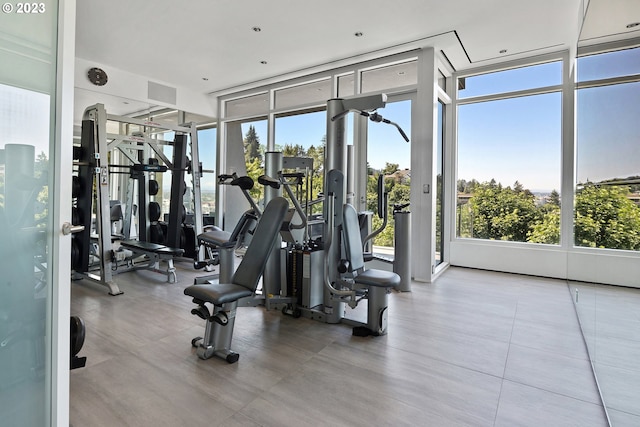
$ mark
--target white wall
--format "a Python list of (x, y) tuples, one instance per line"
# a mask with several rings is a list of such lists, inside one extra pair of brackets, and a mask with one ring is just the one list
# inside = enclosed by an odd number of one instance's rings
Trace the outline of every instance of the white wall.
[[(134, 101), (176, 109), (212, 117), (217, 117), (217, 99), (207, 95), (182, 86), (177, 87), (171, 84), (128, 72), (108, 65), (75, 57), (75, 88), (96, 93), (95, 100), (82, 108), (97, 103), (105, 103), (108, 113), (110, 110), (109, 105), (102, 100), (101, 95), (113, 96), (128, 99)], [(149, 81), (166, 86), (175, 87), (177, 93), (175, 105), (148, 98), (148, 85)], [(108, 82), (103, 86), (95, 86), (87, 79), (87, 71), (94, 67), (102, 68), (108, 74)]]

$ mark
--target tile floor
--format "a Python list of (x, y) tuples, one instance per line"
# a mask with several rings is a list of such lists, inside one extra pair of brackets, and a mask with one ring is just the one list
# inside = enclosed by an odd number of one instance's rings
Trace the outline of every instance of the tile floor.
[(385, 337), (352, 337), (351, 328), (343, 324), (330, 325), (304, 318), (297, 319), (258, 307), (239, 307), (232, 347), (240, 353), (240, 361), (232, 366), (219, 359), (199, 360), (189, 342), (203, 331), (203, 321), (189, 313), (193, 305), (183, 292), (197, 274), (188, 263), (177, 263), (178, 283), (167, 284), (164, 276), (143, 270), (114, 276), (124, 294), (113, 298), (101, 287), (81, 281), (72, 283), (72, 314), (82, 316), (88, 329), (82, 355), (89, 357), (86, 368), (71, 371), (71, 421), (74, 427), (111, 426), (374, 426), (608, 426), (567, 282), (563, 281), (450, 267), (434, 284), (412, 283), (412, 292), (390, 294), (389, 332)]

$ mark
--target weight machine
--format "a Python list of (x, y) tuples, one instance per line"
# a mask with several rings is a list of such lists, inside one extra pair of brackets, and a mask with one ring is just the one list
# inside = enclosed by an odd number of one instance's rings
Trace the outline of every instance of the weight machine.
[[(300, 315), (328, 323), (346, 323), (354, 326), (353, 334), (359, 336), (387, 334), (387, 318), (388, 296), (392, 289), (397, 289), (402, 281), (398, 274), (376, 269), (365, 269), (362, 232), (355, 209), (348, 202), (353, 196), (354, 178), (346, 174), (349, 168), (345, 121), (348, 112), (354, 112), (371, 120), (395, 126), (405, 140), (409, 140), (401, 128), (395, 123), (384, 118), (374, 110), (385, 106), (386, 94), (353, 97), (349, 99), (332, 99), (327, 102), (327, 140), (325, 155), (324, 205), (323, 209), (324, 225), (322, 244), (315, 250), (309, 247), (302, 251), (302, 296), (290, 312), (295, 316)], [(347, 305), (354, 309), (363, 299), (367, 299), (367, 321), (363, 323), (345, 317)]]
[[(304, 165), (304, 159), (284, 158), (280, 152), (266, 152), (265, 157), (265, 175), (259, 181), (266, 186), (265, 204), (273, 198), (282, 196), (283, 188), (287, 193), (293, 205), (286, 216), (280, 232), (287, 244), (283, 249), (280, 239), (267, 262), (263, 278), (266, 309), (277, 308), (276, 303), (284, 303), (283, 313), (296, 317), (303, 316), (328, 323), (347, 323), (354, 326), (354, 335), (384, 335), (387, 330), (387, 296), (391, 289), (398, 289), (403, 280), (398, 274), (376, 269), (366, 269), (364, 264), (363, 243), (365, 230), (361, 229), (355, 209), (347, 202), (353, 198), (353, 177), (345, 174), (349, 170), (348, 153), (344, 120), (348, 112), (355, 112), (375, 122), (390, 124), (396, 127), (403, 138), (408, 142), (408, 137), (398, 125), (382, 117), (374, 110), (385, 106), (386, 95), (362, 96), (349, 99), (332, 99), (327, 102), (327, 141), (324, 167), (325, 171), (323, 225), (322, 239), (309, 239), (308, 217), (304, 209), (309, 207), (308, 198), (301, 204), (291, 189), (297, 175), (284, 173), (285, 163), (291, 165), (301, 161), (300, 166), (312, 169), (310, 165)], [(361, 300), (367, 300), (367, 323), (359, 322), (345, 317), (346, 307), (355, 308)], [(386, 211), (386, 195), (381, 191), (380, 210)], [(403, 274), (409, 282), (409, 274)], [(287, 303), (287, 299), (293, 299), (293, 303)], [(405, 265), (410, 265), (407, 258)]]
[[(192, 179), (193, 221), (193, 234), (202, 233), (201, 193), (200, 180), (202, 172), (198, 155), (197, 132), (195, 124), (175, 126), (120, 116), (108, 115), (102, 103), (85, 109), (82, 125), (81, 145), (74, 147), (74, 157), (77, 173), (74, 177), (73, 193), (74, 199), (74, 224), (86, 226), (84, 231), (74, 234), (72, 241), (72, 267), (76, 279), (86, 279), (109, 288), (109, 294), (116, 295), (122, 293), (113, 279), (113, 274), (121, 257), (114, 249), (117, 242), (135, 256), (128, 265), (131, 269), (143, 268), (167, 274), (168, 281), (175, 280), (174, 259), (186, 253), (201, 257), (195, 246), (195, 236), (185, 249), (183, 229), (185, 214), (183, 196), (187, 190), (184, 173), (189, 173)], [(148, 214), (149, 195), (158, 190), (157, 182), (149, 178), (149, 174), (160, 173), (167, 170), (172, 170), (170, 206), (165, 238), (162, 244), (151, 242), (149, 234), (152, 219)], [(125, 211), (123, 218), (124, 241), (111, 235), (111, 210), (110, 198), (117, 192), (118, 188), (111, 188), (109, 157), (117, 151), (127, 164), (131, 174), (127, 183)], [(129, 234), (132, 224), (134, 205), (138, 208), (138, 227), (137, 240), (131, 240)], [(175, 132), (174, 142), (150, 138), (150, 133)], [(120, 134), (107, 133), (107, 121), (120, 123)], [(173, 146), (173, 159), (169, 160), (161, 147), (169, 144)], [(133, 181), (138, 182), (138, 204), (134, 199), (136, 191)], [(144, 264), (136, 266), (134, 262), (144, 255)], [(167, 270), (159, 270), (160, 261), (167, 263)], [(122, 132), (128, 127), (136, 127), (138, 132)], [(187, 146), (190, 145), (191, 160), (187, 158)], [(159, 207), (154, 210), (159, 217)], [(92, 220), (95, 212), (95, 227)]]

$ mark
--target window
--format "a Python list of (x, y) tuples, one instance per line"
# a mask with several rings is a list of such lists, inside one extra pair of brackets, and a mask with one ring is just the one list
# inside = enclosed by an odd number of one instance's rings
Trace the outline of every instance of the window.
[(269, 110), (269, 93), (262, 93), (260, 94), (230, 100), (225, 102), (225, 117), (248, 116), (267, 113)]
[(325, 104), (328, 99), (332, 98), (331, 87), (331, 80), (329, 79), (319, 81), (305, 84), (282, 89), (275, 91), (275, 107), (276, 109), (299, 105), (315, 103)]
[(443, 236), (444, 230), (444, 221), (443, 204), (445, 199), (444, 195), (444, 105), (442, 101), (438, 101), (438, 123), (436, 147), (436, 215), (435, 219), (436, 225), (436, 249), (434, 265), (439, 265), (444, 259), (444, 240)]
[[(285, 157), (307, 157), (313, 159), (313, 170), (308, 172), (310, 194), (308, 196), (311, 201), (317, 199), (322, 191), (324, 182), (324, 153), (326, 142), (326, 111), (317, 111), (307, 113), (276, 117), (275, 122), (275, 151), (282, 151)], [(313, 213), (321, 212), (322, 204), (316, 204)], [(299, 202), (304, 203), (304, 199)]]
[(241, 127), (243, 138), (244, 153), (247, 176), (251, 177), (254, 181), (255, 185), (250, 191), (251, 196), (257, 201), (262, 199), (264, 194), (264, 190), (263, 186), (257, 184), (259, 176), (264, 175), (264, 155), (266, 151), (267, 129), (267, 120), (258, 120), (254, 121), (249, 121), (241, 123)]
[(640, 48), (634, 48), (580, 57), (578, 60), (577, 75), (578, 82), (583, 82), (593, 80), (618, 77), (640, 73)]
[(412, 61), (373, 69), (362, 72), (361, 80), (361, 93), (373, 92), (386, 90), (393, 88), (417, 84), (417, 61)]
[[(601, 86), (585, 85), (577, 91), (577, 156), (574, 230), (576, 246), (640, 251), (640, 144), (638, 144), (640, 108), (637, 103), (640, 98), (640, 76), (638, 81)], [(591, 56), (578, 59), (578, 74), (583, 82), (588, 78), (599, 78), (619, 76), (623, 73), (640, 74), (640, 48)]]
[(355, 91), (354, 82), (354, 73), (349, 73), (349, 74), (338, 77), (338, 97), (345, 97), (354, 95)]
[[(530, 95), (511, 98), (505, 93), (504, 99), (494, 99), (470, 103), (461, 103), (458, 108), (458, 128), (457, 237), (470, 238), (552, 244), (560, 244), (560, 196), (559, 191), (561, 183), (561, 92), (537, 94), (532, 90)], [(497, 82), (494, 75), (486, 79), (475, 76), (466, 79), (467, 88), (475, 86), (475, 93), (489, 94), (505, 88), (522, 88), (522, 78), (527, 75), (530, 80), (525, 86), (546, 85), (561, 77), (560, 68), (553, 63), (500, 72), (501, 82)], [(557, 77), (550, 76), (549, 67), (556, 70)]]
[(201, 177), (201, 197), (202, 211), (203, 215), (213, 215), (215, 210), (215, 200), (217, 176), (217, 171), (215, 171), (216, 159), (216, 148), (217, 128), (198, 129), (198, 152), (200, 161), (202, 165), (203, 173)]
[[(396, 127), (368, 121), (367, 160), (367, 210), (373, 212), (372, 229), (377, 231), (382, 225), (382, 219), (377, 216), (377, 207), (378, 201), (377, 184), (378, 178), (382, 173), (384, 177), (385, 187), (388, 193), (387, 226), (373, 240), (373, 252), (383, 255), (394, 255), (394, 233), (393, 204), (399, 205), (409, 203), (411, 174), (410, 166), (411, 158), (411, 145), (403, 139)], [(384, 118), (396, 123), (400, 126), (407, 135), (411, 135), (411, 100), (392, 102), (386, 104), (385, 108), (378, 111)]]
[(562, 61), (556, 61), (547, 63), (478, 75), (465, 78), (463, 85), (459, 85), (458, 98), (462, 99), (471, 97), (489, 95), (524, 90), (556, 85), (562, 84)]

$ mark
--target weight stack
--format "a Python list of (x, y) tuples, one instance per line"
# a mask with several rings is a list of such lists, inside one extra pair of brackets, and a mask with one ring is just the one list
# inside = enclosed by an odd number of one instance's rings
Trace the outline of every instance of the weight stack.
[(84, 120), (82, 124), (81, 143), (80, 147), (74, 147), (73, 152), (74, 160), (79, 163), (77, 175), (73, 176), (72, 195), (73, 199), (72, 216), (73, 225), (84, 225), (84, 231), (72, 234), (72, 270), (79, 272), (87, 272), (89, 268), (91, 223), (91, 213), (93, 197), (93, 188), (95, 164), (95, 146), (94, 133), (95, 123), (91, 120)]

